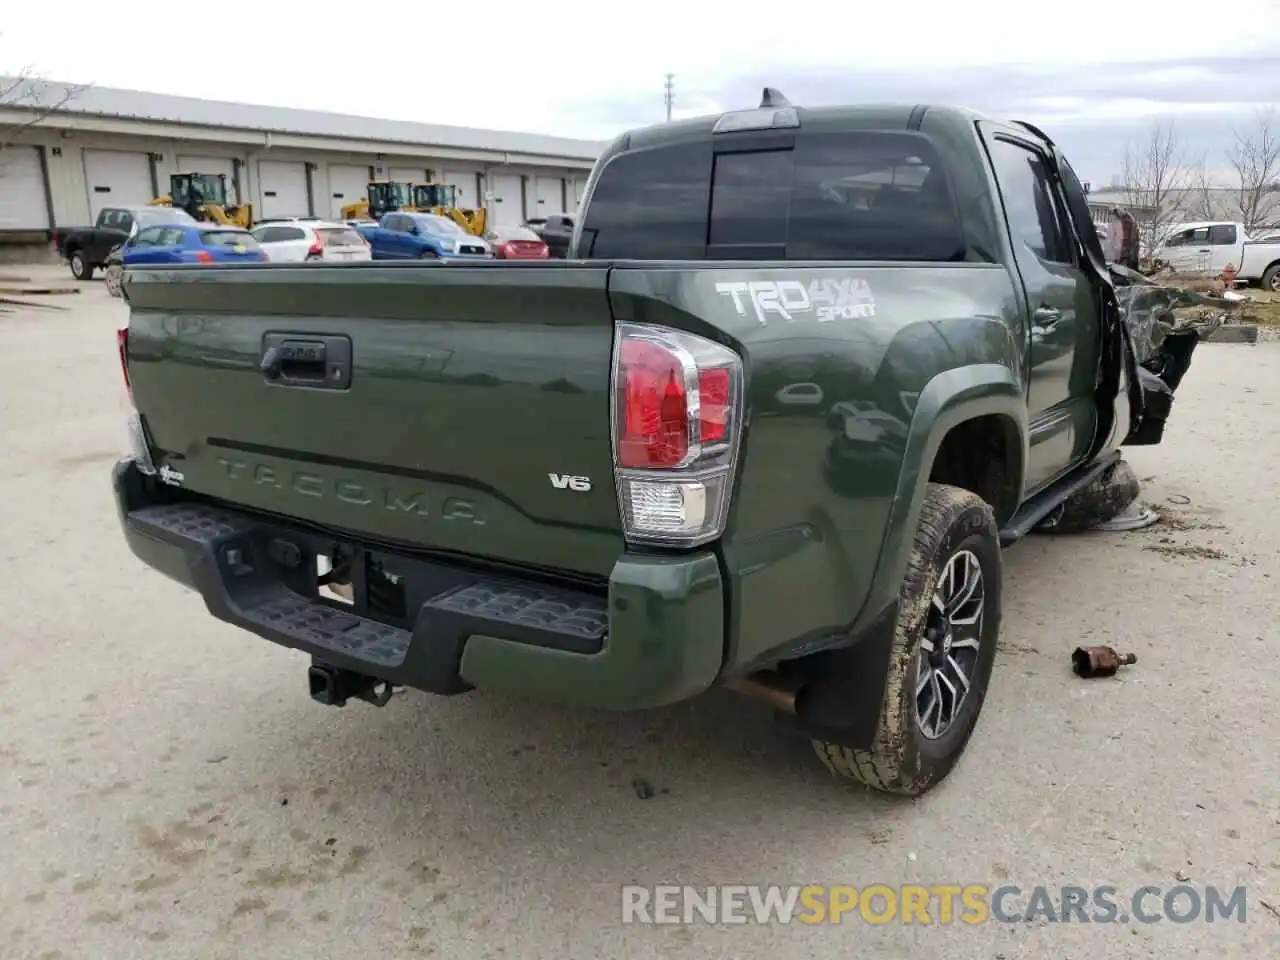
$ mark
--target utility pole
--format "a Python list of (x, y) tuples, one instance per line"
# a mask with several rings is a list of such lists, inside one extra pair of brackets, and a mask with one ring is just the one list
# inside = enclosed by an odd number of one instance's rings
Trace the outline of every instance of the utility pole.
[(669, 123), (672, 119), (672, 111), (674, 99), (674, 73), (665, 73), (664, 90), (664, 99), (666, 111), (666, 119)]

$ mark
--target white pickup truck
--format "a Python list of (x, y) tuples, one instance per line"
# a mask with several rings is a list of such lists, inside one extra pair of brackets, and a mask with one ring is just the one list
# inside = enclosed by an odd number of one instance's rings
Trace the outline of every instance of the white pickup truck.
[(1236, 266), (1238, 280), (1253, 283), (1275, 292), (1280, 292), (1280, 239), (1250, 240), (1241, 222), (1209, 222), (1180, 223), (1170, 229), (1163, 244), (1155, 251), (1155, 257), (1165, 261), (1178, 273), (1205, 273), (1216, 275), (1229, 265)]

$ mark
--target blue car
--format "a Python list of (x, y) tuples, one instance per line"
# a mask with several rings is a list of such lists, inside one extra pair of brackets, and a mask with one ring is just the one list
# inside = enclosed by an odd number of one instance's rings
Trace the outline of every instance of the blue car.
[(121, 249), (123, 266), (195, 263), (249, 263), (266, 262), (268, 258), (255, 239), (246, 231), (240, 228), (197, 222), (146, 227), (126, 242)]
[(383, 215), (376, 228), (360, 230), (370, 244), (373, 260), (411, 260), (434, 259), (457, 261), (491, 259), (493, 254), (485, 241), (466, 232), (452, 220), (432, 214), (394, 212)]

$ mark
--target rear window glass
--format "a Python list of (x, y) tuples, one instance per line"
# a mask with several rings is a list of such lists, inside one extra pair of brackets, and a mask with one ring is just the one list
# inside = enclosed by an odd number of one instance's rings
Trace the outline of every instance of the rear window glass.
[(236, 231), (207, 231), (202, 234), (202, 243), (206, 246), (212, 246), (231, 247), (239, 245), (247, 249), (258, 249), (258, 243), (248, 232)]
[(527, 228), (513, 227), (504, 227), (494, 231), (494, 236), (501, 241), (518, 241), (541, 242), (539, 236), (533, 231)]
[(316, 229), (317, 234), (322, 238), (325, 247), (358, 246), (363, 246), (362, 236), (353, 229), (343, 228), (341, 229)]
[(732, 259), (949, 261), (964, 259), (965, 244), (953, 194), (937, 154), (925, 135), (902, 132), (800, 134), (793, 147), (750, 150), (750, 138), (739, 139), (731, 152), (714, 153), (714, 143), (685, 144), (621, 155), (605, 166), (585, 211), (581, 255), (609, 259)]

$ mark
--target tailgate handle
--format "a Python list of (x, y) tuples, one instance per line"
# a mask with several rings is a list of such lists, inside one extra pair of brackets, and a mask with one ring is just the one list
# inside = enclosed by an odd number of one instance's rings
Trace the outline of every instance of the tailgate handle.
[(278, 334), (269, 334), (264, 337), (260, 368), (262, 374), (269, 382), (283, 386), (303, 386), (321, 389), (348, 389), (351, 378), (351, 344), (349, 339), (341, 336), (308, 338)]

